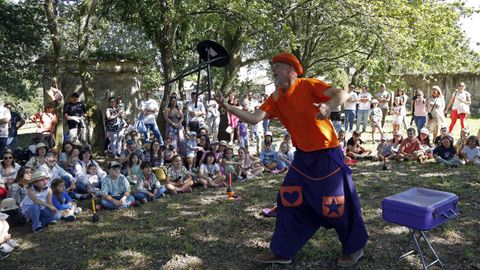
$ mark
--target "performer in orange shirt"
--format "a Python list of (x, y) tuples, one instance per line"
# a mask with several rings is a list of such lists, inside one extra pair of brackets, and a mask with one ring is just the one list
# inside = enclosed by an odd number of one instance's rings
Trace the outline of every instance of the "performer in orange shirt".
[(277, 196), (277, 217), (275, 230), (270, 245), (271, 253), (256, 255), (256, 262), (287, 264), (291, 262), (291, 258), (301, 249), (320, 227), (333, 228), (337, 231), (342, 247), (343, 254), (337, 262), (338, 266), (347, 267), (354, 265), (363, 255), (363, 249), (366, 244), (368, 237), (361, 214), (360, 203), (352, 180), (350, 168), (344, 163), (344, 156), (329, 117), (330, 110), (344, 103), (346, 99), (346, 92), (317, 79), (297, 78), (303, 74), (303, 69), (298, 59), (291, 53), (280, 53), (272, 58), (272, 70), (276, 91), (253, 113), (228, 105), (221, 93), (217, 94), (217, 101), (225, 110), (234, 114), (247, 123), (255, 124), (267, 117), (271, 119), (278, 118), (291, 135), (293, 144), (296, 148), (294, 159)]

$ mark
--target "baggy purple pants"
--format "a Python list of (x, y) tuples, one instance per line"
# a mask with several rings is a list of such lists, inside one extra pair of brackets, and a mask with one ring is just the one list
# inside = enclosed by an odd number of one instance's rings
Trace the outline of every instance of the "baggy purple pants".
[(361, 215), (360, 204), (352, 179), (350, 168), (345, 165), (343, 154), (340, 148), (332, 148), (309, 152), (303, 152), (297, 148), (294, 159), (277, 196), (277, 215), (275, 231), (271, 241), (270, 248), (274, 254), (289, 259), (293, 257), (306, 243), (314, 234), (320, 226), (335, 229), (342, 245), (343, 254), (351, 254), (364, 247), (368, 239), (368, 235)]

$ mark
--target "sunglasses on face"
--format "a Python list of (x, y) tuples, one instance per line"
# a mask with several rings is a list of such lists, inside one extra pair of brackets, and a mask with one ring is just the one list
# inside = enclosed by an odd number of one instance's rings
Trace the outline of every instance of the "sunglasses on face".
[(13, 156), (7, 156), (5, 157), (3, 158), (5, 159), (13, 159)]

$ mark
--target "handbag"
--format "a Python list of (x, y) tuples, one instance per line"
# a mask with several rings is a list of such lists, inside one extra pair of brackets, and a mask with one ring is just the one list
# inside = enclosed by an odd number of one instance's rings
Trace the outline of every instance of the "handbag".
[(438, 97), (437, 99), (436, 97), (435, 102), (430, 110), (427, 114), (428, 120), (433, 120), (433, 116), (432, 112), (436, 105), (436, 104)]
[(470, 106), (466, 104), (462, 103), (460, 106), (459, 110), (458, 108), (458, 113), (461, 114), (470, 114)]
[(146, 126), (144, 122), (144, 118), (143, 114), (139, 114), (139, 115), (136, 121), (134, 126), (136, 130), (140, 133), (145, 133), (147, 129), (146, 130)]

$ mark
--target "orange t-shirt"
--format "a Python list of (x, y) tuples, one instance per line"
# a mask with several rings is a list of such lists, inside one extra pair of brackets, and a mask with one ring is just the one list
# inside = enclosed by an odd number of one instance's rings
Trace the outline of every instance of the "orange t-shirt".
[(330, 85), (320, 80), (299, 78), (295, 82), (287, 92), (280, 92), (278, 99), (275, 101), (272, 94), (259, 108), (268, 114), (269, 119), (278, 118), (291, 135), (293, 145), (303, 151), (308, 152), (322, 149), (338, 147), (339, 143), (332, 124), (329, 119), (323, 120), (319, 120), (315, 117), (319, 111), (313, 103), (327, 102), (330, 98), (324, 94), (326, 89), (330, 87)]

